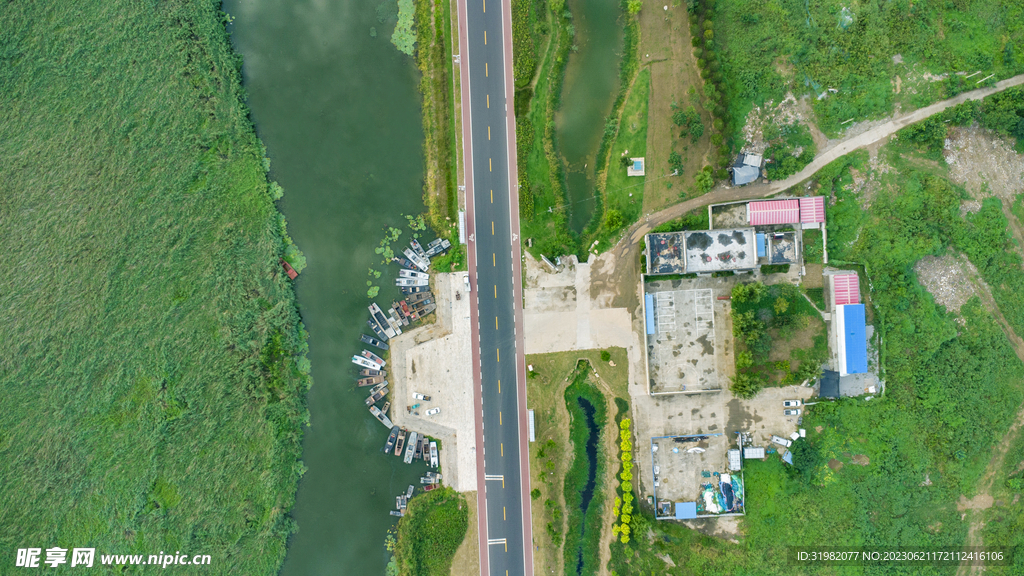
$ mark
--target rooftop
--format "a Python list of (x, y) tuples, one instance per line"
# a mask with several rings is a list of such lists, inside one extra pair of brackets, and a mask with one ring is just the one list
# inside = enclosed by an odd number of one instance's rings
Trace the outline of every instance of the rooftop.
[(754, 230), (750, 228), (684, 232), (685, 260), (685, 272), (690, 273), (751, 269), (756, 267), (757, 259)]

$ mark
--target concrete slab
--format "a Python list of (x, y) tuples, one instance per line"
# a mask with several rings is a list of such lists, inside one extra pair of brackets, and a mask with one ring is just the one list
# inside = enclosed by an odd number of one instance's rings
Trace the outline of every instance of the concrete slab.
[(668, 282), (652, 282), (647, 285), (647, 294), (653, 294), (655, 326), (655, 333), (647, 336), (647, 345), (651, 394), (716, 390), (721, 388), (716, 357), (716, 339), (714, 306), (715, 298), (712, 289), (674, 290)]
[[(456, 292), (463, 292), (462, 279), (465, 273), (435, 274), (433, 290), (437, 304), (437, 322), (404, 333), (391, 341), (391, 377), (393, 385), (391, 419), (397, 425), (442, 439), (440, 457), (444, 483), (461, 492), (477, 490), (475, 426), (474, 419), (464, 417), (473, 411), (473, 387), (470, 339), (470, 305), (465, 293), (459, 300), (455, 298)], [(412, 398), (413, 391), (431, 396), (431, 402), (419, 402)], [(425, 417), (426, 409), (441, 407), (441, 412), (435, 416)], [(421, 404), (415, 413), (406, 410), (417, 403)]]
[(631, 342), (631, 319), (628, 309), (610, 307), (612, 299), (608, 294), (591, 299), (591, 263), (579, 263), (574, 256), (562, 258), (563, 266), (557, 273), (527, 253), (525, 257), (527, 282), (524, 311), (526, 354), (605, 348), (614, 346), (627, 347)]

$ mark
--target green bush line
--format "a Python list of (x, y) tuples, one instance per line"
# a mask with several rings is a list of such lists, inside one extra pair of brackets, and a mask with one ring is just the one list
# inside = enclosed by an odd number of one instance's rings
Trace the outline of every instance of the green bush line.
[[(588, 379), (589, 372), (593, 370), (588, 361), (580, 361), (572, 382), (566, 389), (564, 395), (566, 408), (570, 415), (570, 438), (573, 448), (573, 460), (566, 472), (564, 483), (564, 494), (567, 512), (567, 526), (563, 548), (565, 574), (575, 574), (579, 554), (583, 556), (583, 574), (597, 574), (600, 553), (602, 528), (601, 523), (604, 504), (604, 487), (603, 476), (607, 465), (604, 461), (600, 438), (607, 421), (607, 409), (604, 396)], [(580, 509), (582, 491), (587, 483), (589, 464), (586, 452), (586, 445), (589, 434), (585, 415), (578, 401), (582, 397), (594, 406), (594, 421), (597, 427), (598, 444), (594, 493), (585, 516)]]
[(0, 303), (18, 316), (6, 324), (0, 404), (0, 498), (5, 504), (4, 541), (9, 547), (86, 546), (117, 554), (151, 554), (158, 550), (202, 550), (220, 573), (274, 575), (279, 571), (295, 522), (288, 516), (304, 466), (300, 460), (303, 429), (309, 422), (305, 396), (311, 382), (306, 337), (292, 288), (279, 263), (283, 256), (299, 271), (305, 263), (274, 203), (284, 192), (267, 178), (269, 161), (244, 104), (240, 57), (232, 51), (219, 1), (171, 1), (152, 4), (119, 1), (88, 4), (9, 4), (0, 14), (5, 47), (12, 56), (0, 79), (0, 107), (12, 112), (0, 120), (0, 156), (18, 161), (0, 163), (0, 213), (11, 228), (0, 242), (13, 262)]
[(468, 506), (463, 496), (449, 487), (443, 487), (411, 498), (406, 513), (398, 525), (394, 556), (398, 576), (448, 576), (451, 572), (452, 561), (468, 530)]
[(419, 86), (422, 102), (422, 120), (424, 135), (423, 153), (425, 169), (423, 195), (430, 225), (439, 236), (449, 234), (457, 219), (457, 176), (455, 169), (456, 148), (451, 45), (451, 24), (449, 0), (415, 0), (416, 42), (415, 60), (421, 75)]

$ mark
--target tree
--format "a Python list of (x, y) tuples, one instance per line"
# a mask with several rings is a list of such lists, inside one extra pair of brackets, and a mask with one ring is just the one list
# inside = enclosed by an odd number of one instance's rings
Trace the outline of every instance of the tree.
[(684, 166), (682, 158), (680, 154), (673, 150), (670, 154), (668, 159), (670, 168), (677, 174), (682, 174)]
[(627, 7), (629, 15), (634, 16), (638, 14), (642, 8), (642, 0), (628, 0)]
[(697, 174), (695, 178), (695, 182), (699, 191), (703, 193), (710, 191), (714, 184), (710, 166), (707, 166)]
[(777, 315), (783, 315), (788, 309), (789, 303), (786, 299), (782, 297), (777, 297), (774, 303), (774, 310)]
[(611, 357), (610, 352), (606, 350), (602, 350), (600, 353), (600, 357), (601, 361), (607, 362), (610, 361)]
[(623, 226), (623, 217), (620, 211), (616, 209), (611, 209), (606, 212), (604, 225), (608, 230), (617, 230)]

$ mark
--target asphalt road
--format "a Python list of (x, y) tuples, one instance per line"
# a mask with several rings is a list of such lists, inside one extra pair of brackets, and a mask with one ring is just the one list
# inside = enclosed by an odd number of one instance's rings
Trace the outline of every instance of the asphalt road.
[(464, 0), (459, 2), (463, 112), (467, 170), (467, 210), (473, 307), (479, 344), (478, 357), (480, 385), (478, 432), (478, 459), (482, 460), (481, 496), (481, 574), (515, 576), (532, 574), (532, 544), (527, 496), (529, 476), (526, 472), (525, 372), (522, 339), (521, 289), (521, 269), (518, 220), (518, 198), (514, 183), (514, 121), (511, 117), (511, 16), (507, 0)]

